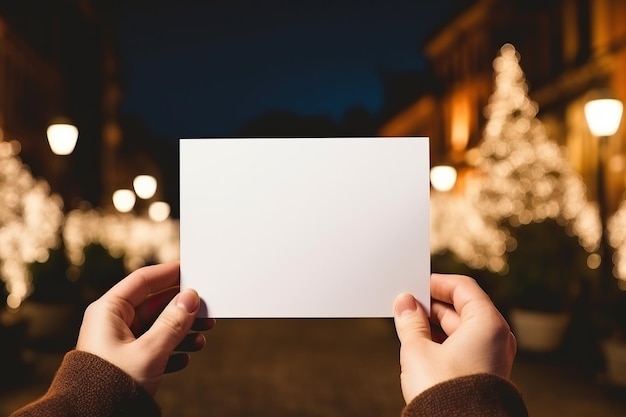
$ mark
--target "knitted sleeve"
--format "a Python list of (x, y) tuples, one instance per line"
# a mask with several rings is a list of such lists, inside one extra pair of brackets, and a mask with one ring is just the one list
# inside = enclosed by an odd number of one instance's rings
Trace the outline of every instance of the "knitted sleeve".
[(98, 417), (121, 416), (141, 416), (152, 417), (161, 415), (160, 410), (150, 395), (131, 377), (123, 371), (110, 363), (92, 354), (74, 350), (66, 354), (46, 394), (37, 400), (14, 412), (11, 417), (71, 416), (76, 417), (83, 416)]
[(434, 417), (469, 416), (478, 417), (528, 417), (528, 412), (522, 397), (520, 393), (512, 383), (500, 377), (489, 374), (479, 374), (458, 378), (441, 383), (425, 391), (408, 404), (402, 412), (402, 417), (419, 417), (423, 416)]

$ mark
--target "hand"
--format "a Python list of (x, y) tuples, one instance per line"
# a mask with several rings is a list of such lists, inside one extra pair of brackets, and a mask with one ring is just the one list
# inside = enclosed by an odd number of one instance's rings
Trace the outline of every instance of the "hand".
[(202, 349), (207, 341), (201, 333), (188, 333), (192, 330), (207, 330), (213, 327), (216, 321), (211, 319), (195, 320), (200, 302), (198, 294), (191, 289), (179, 293), (179, 262), (165, 264), (150, 266), (136, 270), (113, 287), (86, 309), (78, 338), (76, 349), (94, 354), (115, 365), (130, 375), (151, 395), (155, 395), (164, 373), (182, 369), (189, 363), (189, 354), (185, 353)]
[(433, 274), (430, 281), (432, 302), (430, 322), (425, 311), (410, 294), (400, 294), (394, 302), (394, 319), (400, 343), (401, 386), (404, 398), (407, 404), (423, 391), (439, 383), (459, 377), (480, 373), (494, 374), (509, 379), (516, 351), (516, 341), (507, 323), (488, 297), (474, 280), (466, 276)]

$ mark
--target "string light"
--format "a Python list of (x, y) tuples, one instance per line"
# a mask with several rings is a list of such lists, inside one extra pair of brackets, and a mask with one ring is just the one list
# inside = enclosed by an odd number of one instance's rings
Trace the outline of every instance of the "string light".
[(615, 249), (614, 260), (614, 274), (622, 281), (620, 287), (623, 287), (626, 283), (626, 202), (623, 201), (620, 205), (617, 210), (607, 221), (607, 231), (609, 244)]
[(487, 269), (500, 273), (505, 272), (506, 264), (504, 256), (506, 248), (506, 233), (498, 228), (496, 224), (483, 217), (477, 210), (476, 206), (460, 194), (439, 192), (433, 191), (431, 195), (430, 203), (431, 211), (430, 225), (431, 231), (430, 248), (431, 254), (443, 253), (447, 250), (454, 254), (460, 261), (475, 269)]
[(476, 168), (485, 174), (479, 186), (469, 195), (482, 215), (496, 222), (508, 221), (512, 227), (552, 219), (556, 219), (579, 237), (582, 246), (591, 251), (598, 247), (601, 233), (597, 208), (587, 200), (584, 182), (568, 163), (564, 149), (549, 138), (542, 122), (537, 118), (538, 106), (528, 98), (524, 72), (520, 69), (518, 53), (511, 44), (502, 46), (499, 56), (494, 60), (495, 87), (486, 109), (487, 121), (480, 149), (481, 155)]
[(62, 201), (59, 196), (51, 194), (49, 184), (42, 180), (36, 180), (18, 157), (20, 146), (14, 141), (9, 142), (3, 141), (0, 134), (0, 278), (4, 281), (8, 294), (6, 302), (10, 308), (17, 309), (25, 298), (32, 292), (32, 283), (28, 268), (29, 263), (46, 261), (49, 249), (56, 247), (60, 242), (59, 231), (63, 221)]
[(126, 213), (106, 213), (96, 210), (72, 210), (67, 216), (63, 233), (63, 237), (68, 258), (74, 266), (80, 266), (84, 261), (84, 248), (91, 244), (100, 244), (114, 257), (123, 257), (125, 267), (130, 271), (138, 268), (152, 261), (159, 263), (173, 261), (179, 259), (179, 226), (177, 221), (169, 218), (156, 222), (150, 219)]
[[(601, 229), (597, 206), (587, 200), (584, 182), (568, 163), (563, 149), (549, 138), (542, 122), (537, 118), (538, 106), (528, 98), (524, 72), (520, 69), (518, 53), (511, 44), (503, 46), (493, 63), (494, 73), (494, 91), (485, 110), (487, 121), (478, 150), (473, 151), (471, 160), (478, 173), (478, 180), (466, 189), (464, 197), (433, 193), (431, 199), (431, 253), (437, 253), (448, 249), (469, 266), (488, 269), (498, 272), (507, 271), (506, 252), (514, 250), (516, 243), (507, 232), (507, 227), (516, 227), (553, 218), (577, 236), (582, 247), (591, 252), (598, 248), (601, 234)], [(626, 230), (626, 215), (621, 230)], [(626, 254), (624, 254), (624, 270), (626, 274)], [(626, 233), (623, 239), (626, 244)]]

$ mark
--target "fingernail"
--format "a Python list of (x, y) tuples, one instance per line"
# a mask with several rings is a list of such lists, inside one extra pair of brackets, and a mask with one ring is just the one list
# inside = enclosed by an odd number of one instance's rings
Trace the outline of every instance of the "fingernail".
[(185, 290), (180, 293), (176, 302), (176, 305), (183, 309), (189, 313), (194, 312), (198, 308), (199, 304), (199, 298), (197, 293), (193, 290)]
[(407, 293), (408, 294), (402, 294), (397, 297), (394, 306), (395, 316), (400, 317), (407, 314), (417, 311), (417, 303), (415, 299), (412, 295)]

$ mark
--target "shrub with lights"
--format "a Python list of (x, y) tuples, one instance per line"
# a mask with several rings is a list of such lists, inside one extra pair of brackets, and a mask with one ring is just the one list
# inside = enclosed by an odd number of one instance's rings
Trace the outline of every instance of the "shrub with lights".
[(9, 308), (17, 309), (25, 298), (29, 296), (33, 290), (29, 264), (36, 262), (45, 262), (48, 258), (50, 249), (58, 247), (60, 243), (60, 229), (63, 222), (62, 201), (60, 197), (50, 193), (50, 188), (47, 182), (34, 177), (18, 156), (20, 148), (18, 141), (5, 141), (0, 138), (0, 277), (5, 284), (6, 294), (6, 303)]

